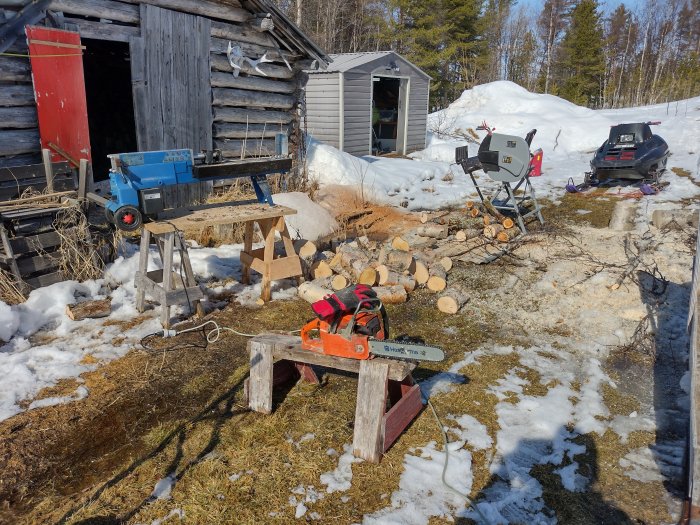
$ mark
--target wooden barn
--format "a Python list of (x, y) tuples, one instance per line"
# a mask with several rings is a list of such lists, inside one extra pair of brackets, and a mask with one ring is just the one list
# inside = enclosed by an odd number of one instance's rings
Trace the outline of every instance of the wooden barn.
[(309, 79), (307, 83), (307, 129), (310, 135), (343, 151), (356, 155), (391, 153), (405, 154), (425, 148), (430, 76), (397, 53), (390, 51), (330, 55), (332, 62), (327, 69), (309, 71)]
[(305, 78), (304, 69), (327, 66), (329, 58), (269, 0), (1, 0), (0, 5), (0, 168), (41, 162), (41, 148), (51, 149), (54, 162), (85, 158), (91, 161), (95, 180), (106, 179), (109, 166), (107, 155), (121, 152), (191, 147), (195, 151), (221, 149), (225, 157), (270, 155), (275, 151), (275, 135), (281, 131), (290, 134), (290, 152), (299, 141), (299, 100)]

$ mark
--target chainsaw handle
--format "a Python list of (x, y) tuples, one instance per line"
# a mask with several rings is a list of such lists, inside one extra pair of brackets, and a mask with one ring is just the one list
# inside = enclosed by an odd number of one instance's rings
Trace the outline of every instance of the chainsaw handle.
[(319, 351), (323, 350), (322, 342), (320, 338), (312, 338), (310, 333), (315, 330), (320, 332), (320, 321), (317, 317), (304, 325), (301, 330), (300, 334), (303, 346), (308, 349), (314, 349)]

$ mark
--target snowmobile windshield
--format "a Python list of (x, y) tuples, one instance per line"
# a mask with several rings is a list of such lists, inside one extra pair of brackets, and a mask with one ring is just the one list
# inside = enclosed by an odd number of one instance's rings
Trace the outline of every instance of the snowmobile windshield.
[(634, 123), (632, 124), (622, 124), (612, 127), (610, 132), (609, 141), (610, 145), (632, 145), (643, 142), (645, 140), (651, 137), (651, 131), (647, 124), (639, 123)]

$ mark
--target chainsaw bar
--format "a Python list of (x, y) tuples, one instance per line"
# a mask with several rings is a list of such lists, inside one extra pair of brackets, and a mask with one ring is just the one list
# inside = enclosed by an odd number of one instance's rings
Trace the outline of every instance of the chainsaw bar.
[(371, 338), (368, 340), (370, 353), (374, 355), (407, 360), (435, 361), (436, 362), (444, 360), (444, 352), (441, 348), (415, 343), (404, 342), (389, 340), (380, 340)]

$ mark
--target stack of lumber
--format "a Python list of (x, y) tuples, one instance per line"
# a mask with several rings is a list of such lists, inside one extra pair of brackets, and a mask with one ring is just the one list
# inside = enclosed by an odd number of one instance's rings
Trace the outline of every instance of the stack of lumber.
[(448, 281), (455, 260), (472, 250), (474, 245), (474, 239), (492, 244), (506, 243), (519, 233), (512, 220), (504, 217), (499, 221), (499, 217), (472, 203), (468, 203), (468, 209), (442, 216), (431, 222), (426, 214), (422, 225), (402, 236), (397, 236), (384, 243), (361, 237), (349, 241), (332, 243), (330, 249), (323, 251), (313, 242), (302, 240), (296, 242), (295, 247), (302, 260), (306, 281), (299, 288), (299, 296), (310, 302), (314, 302), (333, 292), (357, 283), (372, 286), (384, 304), (404, 303), (415, 289), (424, 288), (439, 295), (436, 302), (438, 310), (447, 313), (456, 313), (467, 303), (469, 296), (459, 283)]

